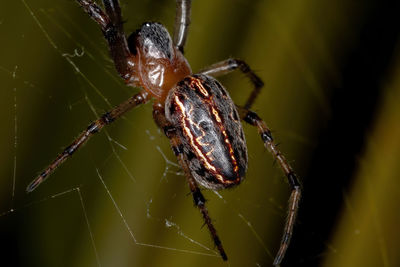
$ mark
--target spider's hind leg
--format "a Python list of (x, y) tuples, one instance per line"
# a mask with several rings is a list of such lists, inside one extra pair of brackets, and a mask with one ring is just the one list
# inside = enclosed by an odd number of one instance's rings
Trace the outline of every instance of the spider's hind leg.
[(218, 250), (223, 260), (226, 261), (227, 257), (219, 237), (210, 217), (207, 209), (205, 205), (206, 201), (197, 183), (193, 177), (189, 169), (188, 165), (187, 158), (182, 148), (182, 144), (179, 138), (176, 133), (176, 129), (170, 125), (165, 116), (165, 112), (164, 107), (160, 104), (153, 104), (153, 117), (159, 128), (163, 130), (165, 134), (170, 140), (173, 152), (177, 156), (178, 162), (184, 171), (186, 177), (188, 182), (191, 193), (193, 197), (194, 203), (201, 213), (210, 233), (214, 243)]
[(242, 107), (237, 107), (240, 115), (242, 119), (251, 125), (257, 127), (259, 133), (263, 141), (265, 146), (273, 156), (278, 163), (288, 180), (288, 182), (291, 188), (291, 193), (288, 205), (288, 213), (283, 233), (279, 250), (276, 255), (273, 264), (275, 266), (279, 266), (284, 257), (290, 242), (293, 232), (293, 230), (296, 219), (298, 208), (301, 197), (301, 186), (296, 175), (287, 160), (279, 150), (274, 142), (271, 132), (263, 120), (254, 112)]

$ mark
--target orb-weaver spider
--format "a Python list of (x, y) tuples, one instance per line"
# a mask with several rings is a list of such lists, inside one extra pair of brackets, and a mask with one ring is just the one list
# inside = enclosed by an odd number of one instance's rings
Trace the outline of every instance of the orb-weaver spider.
[[(28, 185), (27, 191), (31, 192), (38, 186), (61, 164), (66, 160), (95, 134), (133, 108), (153, 99), (153, 117), (156, 123), (169, 139), (173, 150), (186, 176), (195, 204), (199, 209), (223, 260), (228, 259), (206, 208), (205, 199), (200, 191), (199, 184), (208, 189), (217, 190), (232, 187), (239, 184), (243, 179), (247, 169), (247, 148), (241, 123), (241, 119), (256, 127), (266, 148), (270, 151), (287, 177), (292, 191), (289, 201), (288, 214), (280, 247), (273, 264), (279, 266), (285, 254), (290, 241), (301, 195), (301, 187), (290, 165), (275, 145), (270, 131), (257, 114), (249, 110), (263, 85), (261, 80), (243, 60), (229, 59), (212, 65), (194, 75), (183, 54), (183, 49), (186, 42), (190, 20), (191, 0), (177, 0), (175, 29), (173, 41), (164, 26), (158, 23), (150, 22), (144, 23), (141, 28), (126, 39), (118, 0), (103, 0), (104, 10), (91, 0), (76, 0), (92, 19), (98, 23), (109, 46), (112, 59), (119, 74), (129, 86), (143, 88), (140, 92), (114, 108), (89, 125), (41, 174)], [(226, 74), (238, 68), (253, 82), (254, 89), (244, 106), (236, 106), (222, 85), (212, 77)]]

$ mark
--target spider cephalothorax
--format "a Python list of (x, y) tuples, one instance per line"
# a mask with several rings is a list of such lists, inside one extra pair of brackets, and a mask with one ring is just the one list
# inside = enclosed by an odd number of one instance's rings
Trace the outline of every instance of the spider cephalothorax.
[[(191, 68), (183, 55), (190, 19), (191, 0), (177, 0), (177, 14), (173, 41), (163, 25), (152, 22), (145, 23), (127, 39), (124, 34), (120, 8), (118, 0), (103, 0), (104, 10), (91, 0), (76, 0), (82, 7), (99, 25), (108, 44), (116, 69), (127, 85), (142, 88), (140, 92), (114, 108), (89, 125), (41, 174), (28, 185), (27, 191), (31, 192), (45, 180), (51, 173), (94, 135), (107, 125), (115, 121), (128, 111), (153, 99), (153, 118), (169, 139), (173, 150), (184, 172), (195, 203), (202, 215), (222, 258), (228, 259), (205, 206), (205, 200), (198, 185), (214, 190), (232, 187), (239, 184), (244, 177), (247, 167), (247, 148), (241, 122), (242, 120), (257, 128), (265, 147), (270, 151), (286, 176), (292, 191), (290, 196), (288, 214), (279, 250), (273, 264), (279, 266), (285, 254), (290, 241), (301, 195), (301, 187), (293, 170), (275, 144), (270, 131), (258, 115), (250, 110), (263, 84), (261, 80), (243, 60), (229, 59), (212, 65), (196, 74), (192, 74)], [(214, 77), (226, 74), (238, 68), (253, 82), (254, 88), (244, 106), (236, 106), (227, 92)]]
[(191, 74), (191, 69), (182, 52), (173, 45), (171, 38), (168, 32), (162, 24), (151, 22), (147, 22), (142, 25), (140, 29), (130, 36), (128, 40), (128, 45), (131, 52), (134, 57), (135, 73), (138, 78), (138, 82), (130, 85), (137, 86), (141, 86), (161, 102), (164, 101), (170, 89), (178, 82), (186, 76)]

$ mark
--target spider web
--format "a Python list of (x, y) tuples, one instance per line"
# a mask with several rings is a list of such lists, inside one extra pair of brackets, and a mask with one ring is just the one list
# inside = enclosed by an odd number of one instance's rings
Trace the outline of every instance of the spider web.
[[(168, 142), (152, 121), (150, 104), (137, 108), (96, 136), (53, 174), (50, 179), (31, 194), (25, 194), (25, 187), (67, 144), (95, 118), (135, 93), (137, 89), (126, 87), (115, 73), (100, 32), (97, 27), (73, 1), (31, 1), (21, 0), (9, 5), (24, 19), (15, 28), (11, 43), (22, 52), (13, 54), (14, 60), (0, 65), (1, 79), (5, 81), (6, 98), (3, 105), (6, 111), (7, 132), (4, 138), (8, 152), (1, 186), (0, 220), (5, 237), (2, 246), (9, 246), (2, 258), (13, 266), (183, 266), (187, 262), (193, 262), (192, 266), (220, 266), (222, 262), (192, 201), (185, 179), (170, 150)], [(270, 156), (263, 148), (255, 130), (245, 126), (249, 147), (249, 169), (246, 181), (236, 189), (219, 192), (204, 191), (209, 211), (230, 260), (226, 266), (269, 266), (277, 249), (286, 212), (288, 189), (279, 169), (274, 165)], [(164, 21), (171, 30), (174, 13), (174, 3), (156, 2), (156, 8), (143, 5), (123, 4), (124, 15), (139, 14), (127, 23), (126, 31), (132, 30), (148, 18)], [(283, 130), (278, 133), (285, 141), (285, 152), (293, 143), (297, 148), (312, 150), (312, 143), (298, 131)], [(315, 91), (310, 93), (320, 107), (326, 107), (325, 99), (312, 76), (307, 76)], [(213, 54), (224, 50), (218, 47), (207, 56), (207, 62), (193, 60), (193, 69), (223, 59)], [(192, 29), (189, 45), (195, 43), (201, 48), (208, 43), (195, 36), (204, 31), (200, 26)], [(5, 14), (0, 15), (0, 30), (4, 31), (15, 21)], [(241, 76), (226, 84), (249, 86)], [(276, 128), (292, 129), (278, 123), (281, 118), (271, 116)], [(234, 99), (242, 100), (243, 90), (237, 90), (231, 93)], [(326, 243), (327, 253), (336, 253), (337, 249), (332, 244)], [(261, 101), (281, 113), (275, 103)], [(190, 63), (195, 56), (189, 49), (187, 53)], [(263, 99), (273, 96), (274, 92), (266, 92)], [(287, 158), (295, 158), (297, 152), (293, 150)], [(297, 171), (301, 163), (291, 162)], [(27, 59), (22, 57), (31, 52)]]

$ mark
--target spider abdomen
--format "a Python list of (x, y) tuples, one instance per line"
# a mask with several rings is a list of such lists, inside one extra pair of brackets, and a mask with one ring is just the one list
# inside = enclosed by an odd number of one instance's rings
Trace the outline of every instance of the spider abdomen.
[(196, 181), (205, 187), (216, 190), (233, 186), (239, 184), (245, 174), (247, 167), (247, 152), (245, 138), (236, 107), (228, 94), (218, 81), (211, 77), (206, 75), (193, 75), (187, 77), (176, 85), (169, 93), (165, 103), (166, 117), (177, 130), (182, 144), (182, 151), (188, 161), (188, 166)]

